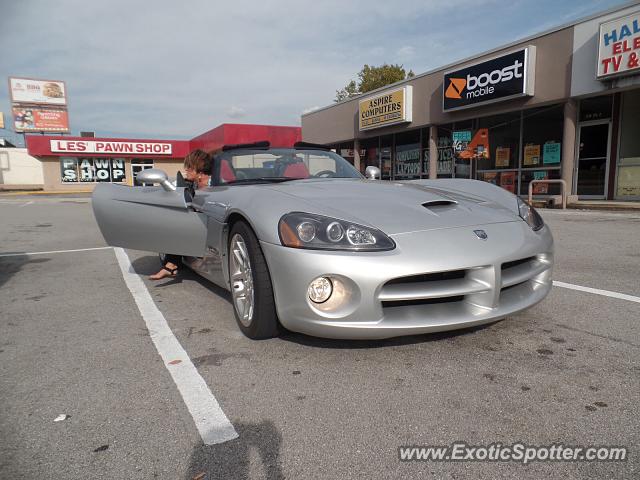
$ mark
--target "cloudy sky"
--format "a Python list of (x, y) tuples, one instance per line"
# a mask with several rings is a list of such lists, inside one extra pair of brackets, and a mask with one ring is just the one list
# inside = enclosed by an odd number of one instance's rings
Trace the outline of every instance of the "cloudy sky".
[[(66, 81), (72, 131), (91, 130), (102, 136), (157, 138), (190, 138), (224, 122), (299, 125), (301, 112), (332, 103), (336, 90), (342, 88), (366, 64), (399, 63), (420, 73), (625, 2), (610, 0), (426, 0), (395, 2), (371, 0), (338, 1), (334, 0), (212, 1), (199, 0), (171, 1), (114, 0), (99, 2), (68, 0), (14, 0), (4, 2), (0, 19), (0, 42), (3, 54), (0, 63), (0, 110), (11, 128), (7, 76), (21, 76)], [(0, 137), (18, 138), (8, 130), (0, 130)]]

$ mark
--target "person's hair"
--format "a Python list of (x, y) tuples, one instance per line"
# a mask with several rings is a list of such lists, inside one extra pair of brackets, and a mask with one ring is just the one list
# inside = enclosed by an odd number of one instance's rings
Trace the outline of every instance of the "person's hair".
[(184, 160), (184, 167), (195, 170), (197, 174), (198, 173), (203, 173), (209, 175), (211, 174), (211, 156), (202, 150), (201, 149), (197, 149), (187, 154)]

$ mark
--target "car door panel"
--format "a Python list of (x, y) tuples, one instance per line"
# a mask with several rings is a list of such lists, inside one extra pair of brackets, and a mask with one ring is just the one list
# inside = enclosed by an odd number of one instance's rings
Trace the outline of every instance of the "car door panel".
[(160, 187), (133, 187), (105, 183), (97, 185), (93, 193), (92, 201), (95, 218), (106, 241), (109, 245), (139, 250), (169, 253), (178, 255), (200, 257), (206, 254), (207, 218), (205, 214), (194, 211), (186, 200), (184, 188), (179, 187), (174, 191), (169, 192)]
[(197, 273), (219, 286), (225, 289), (229, 289), (226, 252), (226, 225), (210, 217), (207, 223), (208, 227), (207, 246), (207, 252), (202, 258), (186, 257), (183, 259), (186, 264)]

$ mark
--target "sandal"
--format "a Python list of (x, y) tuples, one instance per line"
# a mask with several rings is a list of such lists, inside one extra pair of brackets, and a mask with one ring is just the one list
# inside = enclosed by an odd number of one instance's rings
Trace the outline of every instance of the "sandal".
[(178, 268), (170, 268), (166, 266), (163, 266), (161, 270), (155, 274), (150, 276), (149, 277), (150, 280), (158, 280), (169, 277), (175, 277), (177, 272)]

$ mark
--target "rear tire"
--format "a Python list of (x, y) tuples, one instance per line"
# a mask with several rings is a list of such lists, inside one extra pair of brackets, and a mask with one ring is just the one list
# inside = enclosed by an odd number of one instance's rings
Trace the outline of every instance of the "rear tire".
[(229, 274), (234, 314), (240, 330), (248, 337), (252, 339), (264, 339), (278, 336), (280, 329), (276, 311), (272, 285), (268, 268), (257, 237), (249, 225), (243, 221), (239, 221), (233, 225), (229, 237), (228, 252)]

